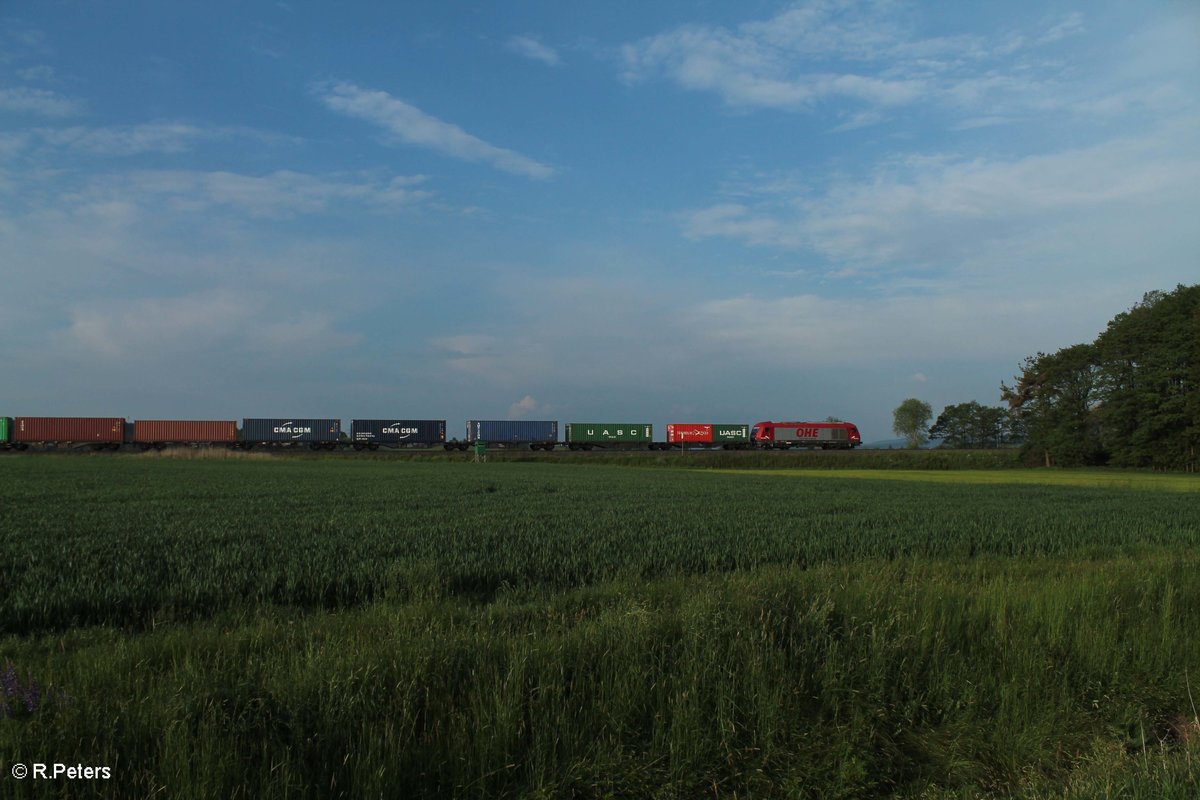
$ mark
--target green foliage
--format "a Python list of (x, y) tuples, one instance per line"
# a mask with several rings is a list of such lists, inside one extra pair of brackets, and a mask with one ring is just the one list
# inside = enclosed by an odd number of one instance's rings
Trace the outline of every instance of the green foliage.
[(1103, 431), (1103, 441), (1114, 465), (1195, 469), (1200, 433), (1200, 285), (1189, 287), (1180, 286), (1172, 293), (1155, 292), (1146, 295), (1141, 303), (1114, 318), (1096, 342), (1103, 380), (1103, 404), (1100, 415)]
[(985, 407), (975, 401), (946, 406), (929, 431), (929, 437), (942, 440), (941, 446), (954, 449), (997, 448), (1019, 441), (1022, 437), (1018, 420), (1006, 409), (1001, 407)]
[(1141, 303), (1114, 318), (1094, 343), (1076, 345), (1051, 354), (1040, 353), (1026, 359), (1013, 387), (1002, 385), (1002, 396), (1027, 427), (1025, 451), (1035, 461), (1065, 465), (1112, 463), (1118, 465), (1195, 471), (1200, 440), (1200, 285), (1147, 294)]
[(910, 398), (903, 401), (893, 412), (893, 432), (905, 438), (910, 448), (919, 448), (927, 439), (929, 421), (932, 416), (932, 408), (928, 403), (915, 398)]
[(1002, 394), (1023, 422), (1027, 437), (1023, 450), (1046, 465), (1075, 466), (1101, 464), (1105, 459), (1100, 440), (1099, 420), (1095, 412), (1100, 402), (1100, 379), (1095, 346), (1080, 344), (1049, 354), (1040, 353), (1026, 359), (1015, 387), (1002, 386)]

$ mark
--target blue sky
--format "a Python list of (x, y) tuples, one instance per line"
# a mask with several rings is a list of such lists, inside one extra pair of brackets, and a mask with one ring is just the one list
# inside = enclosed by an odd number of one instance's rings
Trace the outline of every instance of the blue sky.
[(999, 404), (998, 389), (1027, 355), (1089, 340), (1146, 292), (1200, 279), (1200, 7), (1192, 2), (1125, 3), (671, 2), (61, 2), (10, 0), (0, 5), (0, 334), (5, 357), (0, 413), (222, 418), (300, 416), (447, 418), (453, 435), (467, 418), (708, 422), (840, 417), (857, 421), (867, 440), (891, 438), (891, 411), (904, 399)]

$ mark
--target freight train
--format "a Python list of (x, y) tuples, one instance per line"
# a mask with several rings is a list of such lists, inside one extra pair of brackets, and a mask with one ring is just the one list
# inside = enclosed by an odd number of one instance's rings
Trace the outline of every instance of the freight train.
[(240, 448), (306, 446), (314, 450), (431, 447), (464, 450), (480, 442), (491, 446), (551, 451), (561, 446), (570, 450), (615, 449), (667, 450), (672, 448), (773, 449), (801, 448), (851, 449), (863, 443), (856, 425), (846, 422), (760, 422), (756, 424), (667, 424), (665, 440), (657, 440), (650, 423), (566, 423), (560, 442), (558, 421), (473, 420), (468, 422), (464, 439), (447, 439), (446, 420), (354, 419), (349, 432), (343, 431), (340, 418), (243, 418), (240, 429), (234, 420), (134, 420), (106, 417), (0, 417), (0, 449), (79, 447), (99, 450), (158, 449), (175, 446)]

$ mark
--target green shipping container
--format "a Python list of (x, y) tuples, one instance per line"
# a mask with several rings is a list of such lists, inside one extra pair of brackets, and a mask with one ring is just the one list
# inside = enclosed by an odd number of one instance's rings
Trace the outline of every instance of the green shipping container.
[(12, 428), (13, 430), (12, 418), (4, 417), (0, 417), (0, 444), (6, 444), (11, 440)]
[(747, 443), (750, 441), (749, 432), (749, 426), (744, 424), (738, 425), (720, 425), (714, 424), (712, 428), (712, 441), (715, 443)]
[(653, 439), (653, 425), (645, 423), (567, 423), (565, 440), (568, 444), (575, 443), (594, 443), (599, 444), (622, 443), (650, 443)]

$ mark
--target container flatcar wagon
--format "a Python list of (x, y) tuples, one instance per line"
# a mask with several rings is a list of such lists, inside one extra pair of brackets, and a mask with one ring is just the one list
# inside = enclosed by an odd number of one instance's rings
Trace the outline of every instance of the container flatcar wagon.
[(446, 440), (446, 420), (399, 420), (394, 418), (382, 419), (353, 419), (351, 427), (351, 441), (355, 450), (371, 449), (376, 450), (380, 445), (395, 448), (399, 447), (444, 444)]
[(134, 420), (131, 442), (146, 448), (161, 448), (172, 445), (233, 444), (237, 442), (237, 426), (235, 420)]
[(341, 419), (332, 419), (294, 418), (244, 418), (243, 423), (241, 446), (248, 449), (257, 445), (279, 446), (307, 444), (313, 449), (336, 449), (341, 437)]
[(558, 421), (471, 420), (467, 422), (466, 442), (456, 443), (447, 443), (446, 449), (457, 447), (464, 450), (471, 444), (479, 442), (506, 447), (514, 447), (527, 446), (534, 450), (541, 449), (549, 451), (556, 446), (558, 438)]
[(31, 444), (52, 445), (90, 445), (96, 449), (119, 449), (124, 440), (126, 422), (124, 418), (62, 417), (16, 417), (13, 421), (11, 442), (21, 450)]
[(750, 426), (746, 424), (667, 424), (667, 442), (660, 449), (672, 447), (680, 448), (692, 444), (729, 449), (747, 447), (750, 443)]
[(608, 448), (631, 448), (650, 445), (653, 441), (653, 426), (646, 423), (566, 423), (564, 440), (570, 450), (589, 450), (595, 447)]
[(785, 449), (791, 447), (803, 447), (827, 449), (850, 449), (862, 444), (862, 439), (857, 427), (851, 423), (841, 422), (777, 422), (763, 421), (753, 426), (751, 436), (759, 447)]

